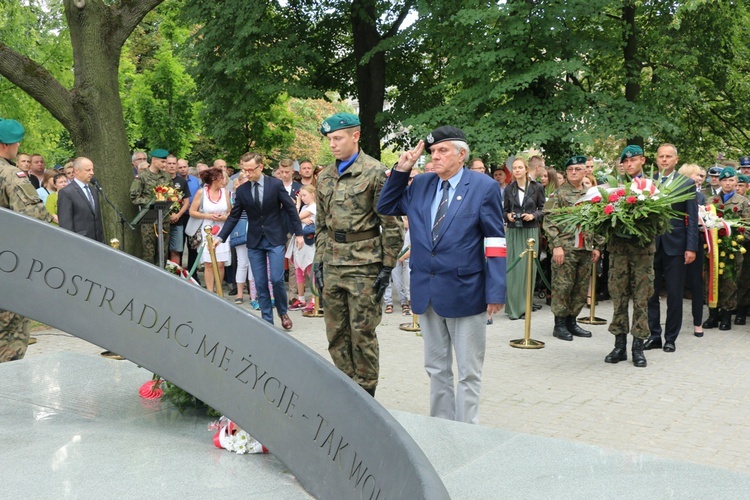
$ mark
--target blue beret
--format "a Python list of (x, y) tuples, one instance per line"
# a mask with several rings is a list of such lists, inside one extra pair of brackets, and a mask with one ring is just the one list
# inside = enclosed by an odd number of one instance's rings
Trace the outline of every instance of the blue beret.
[(150, 152), (151, 158), (155, 158), (166, 159), (169, 154), (168, 150), (162, 149), (156, 149)]
[(621, 163), (624, 159), (638, 156), (643, 156), (644, 154), (643, 150), (640, 146), (631, 144), (625, 147), (622, 152), (620, 158)]
[(22, 125), (17, 121), (10, 119), (0, 119), (0, 143), (5, 144), (14, 144), (20, 142), (23, 138), (25, 134), (25, 131)]
[(739, 158), (740, 165), (743, 167), (750, 167), (750, 156), (743, 156)]
[(458, 128), (450, 126), (442, 126), (429, 133), (425, 140), (428, 149), (434, 145), (446, 141), (451, 141), (456, 140), (465, 142), (466, 138), (464, 132)]
[(349, 113), (338, 113), (324, 120), (320, 129), (321, 135), (327, 136), (328, 133), (343, 129), (352, 128), (360, 125), (360, 121), (357, 115)]
[(587, 160), (587, 156), (582, 156), (578, 155), (580, 156), (574, 156), (568, 159), (564, 165), (564, 168), (567, 168), (568, 166), (575, 165), (585, 165)]
[(724, 167), (721, 172), (719, 176), (719, 180), (720, 180), (737, 176), (737, 173), (735, 169), (731, 167)]

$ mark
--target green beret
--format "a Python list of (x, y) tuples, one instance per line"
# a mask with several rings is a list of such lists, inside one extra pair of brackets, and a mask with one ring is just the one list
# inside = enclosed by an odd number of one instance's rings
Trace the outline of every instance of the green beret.
[(360, 121), (357, 115), (349, 113), (338, 113), (324, 120), (320, 129), (321, 134), (325, 136), (329, 133), (339, 130), (360, 126)]
[(168, 150), (162, 149), (156, 149), (150, 152), (151, 158), (155, 158), (166, 159), (169, 154)]
[(461, 141), (466, 142), (466, 138), (464, 132), (460, 129), (450, 126), (441, 126), (428, 134), (425, 140), (428, 149), (434, 145), (446, 141)]
[(750, 177), (746, 175), (740, 174), (738, 177), (738, 182), (743, 183), (750, 183)]
[(25, 131), (22, 125), (17, 121), (10, 119), (0, 119), (0, 143), (5, 144), (14, 144), (20, 142), (23, 138), (25, 134)]
[(569, 158), (564, 165), (564, 167), (566, 170), (568, 166), (575, 165), (585, 165), (587, 160), (587, 156), (574, 156), (570, 158)]
[(737, 173), (735, 169), (731, 167), (724, 167), (719, 176), (719, 180), (720, 180), (737, 176)]
[(638, 156), (643, 156), (644, 154), (643, 150), (640, 146), (631, 144), (625, 147), (622, 152), (620, 158), (621, 163), (624, 159)]

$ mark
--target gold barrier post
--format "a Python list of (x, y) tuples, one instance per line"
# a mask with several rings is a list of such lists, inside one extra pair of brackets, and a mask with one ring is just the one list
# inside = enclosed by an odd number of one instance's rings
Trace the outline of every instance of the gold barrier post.
[(578, 319), (578, 322), (585, 324), (596, 325), (603, 325), (608, 322), (604, 319), (595, 316), (596, 298), (597, 294), (596, 293), (596, 265), (595, 261), (592, 265), (592, 271), (590, 283), (591, 296), (590, 297), (591, 302), (590, 309), (590, 313), (589, 317), (582, 317)]
[(534, 260), (536, 257), (536, 252), (534, 251), (535, 239), (531, 238), (527, 240), (527, 249), (520, 254), (522, 258), (525, 254), (527, 264), (526, 283), (526, 301), (525, 324), (525, 329), (524, 338), (509, 341), (511, 347), (527, 349), (539, 349), (545, 346), (544, 342), (534, 340), (530, 338), (530, 332), (532, 308), (532, 298), (534, 286), (533, 280)]
[(408, 323), (404, 323), (400, 324), (399, 328), (404, 331), (415, 332), (416, 336), (422, 336), (421, 332), (421, 328), (418, 322), (418, 315), (412, 312), (412, 322)]
[(219, 296), (223, 298), (223, 291), (222, 280), (221, 280), (217, 262), (216, 257), (211, 230), (212, 229), (210, 225), (206, 225), (204, 228), (206, 235), (206, 247), (209, 251), (214, 277), (215, 283), (215, 288)]
[(310, 284), (312, 299), (310, 299), (314, 301), (314, 309), (311, 311), (301, 313), (305, 317), (323, 317), (324, 315), (320, 310), (320, 303), (322, 299), (322, 294), (318, 289), (315, 280), (314, 273), (311, 273), (310, 278)]

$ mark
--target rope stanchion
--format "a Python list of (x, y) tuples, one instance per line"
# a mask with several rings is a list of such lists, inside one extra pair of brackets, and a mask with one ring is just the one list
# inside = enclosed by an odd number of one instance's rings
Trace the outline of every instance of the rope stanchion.
[(596, 300), (596, 263), (592, 263), (592, 272), (590, 282), (591, 298), (590, 296), (591, 304), (589, 317), (581, 316), (583, 317), (578, 318), (578, 322), (585, 324), (596, 325), (604, 325), (608, 322), (606, 320), (595, 316)]
[(219, 296), (223, 298), (222, 280), (221, 279), (218, 267), (212, 235), (212, 227), (207, 224), (204, 228), (206, 235), (206, 244), (209, 251), (212, 266), (215, 282), (215, 288)]
[(412, 312), (412, 321), (409, 323), (403, 323), (399, 325), (400, 329), (405, 331), (414, 332), (418, 336), (422, 336), (421, 332), (421, 328), (418, 321), (418, 315)]
[(526, 288), (526, 305), (524, 334), (524, 338), (509, 341), (511, 347), (527, 349), (540, 349), (544, 347), (545, 343), (530, 338), (530, 332), (532, 308), (533, 282), (533, 274), (536, 256), (536, 252), (534, 251), (535, 239), (531, 238), (527, 240), (527, 249), (519, 257), (525, 256), (527, 265)]
[(308, 284), (311, 291), (312, 297), (311, 299), (314, 303), (314, 307), (312, 311), (303, 311), (302, 315), (305, 317), (322, 317), (325, 315), (320, 311), (321, 294), (316, 285), (313, 272), (308, 277)]

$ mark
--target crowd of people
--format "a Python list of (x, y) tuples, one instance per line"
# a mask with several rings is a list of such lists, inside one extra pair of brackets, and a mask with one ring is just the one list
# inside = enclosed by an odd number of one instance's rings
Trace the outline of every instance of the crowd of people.
[[(706, 261), (698, 206), (713, 206), (741, 221), (750, 215), (750, 200), (744, 196), (750, 182), (750, 156), (705, 169), (692, 163), (679, 166), (678, 148), (669, 143), (657, 147), (650, 175), (643, 171), (648, 159), (640, 145), (627, 145), (610, 172), (596, 166), (593, 157), (573, 156), (559, 169), (546, 166), (543, 156), (517, 157), (490, 170), (479, 157), (473, 158), (462, 130), (447, 126), (437, 128), (389, 169), (359, 148), (360, 121), (356, 115), (341, 112), (325, 120), (320, 128), (336, 160), (332, 165), (315, 167), (311, 161), (270, 161), (256, 153), (246, 153), (232, 166), (223, 159), (192, 165), (162, 149), (133, 152), (130, 198), (139, 208), (147, 207), (162, 186), (179, 193), (163, 223), (163, 257), (189, 270), (211, 292), (225, 286), (237, 305), (247, 304), (273, 325), (275, 312), (285, 331), (294, 328), (288, 310), (323, 311), (332, 362), (373, 397), (379, 377), (379, 349), (375, 331), (384, 314), (393, 314), (395, 301), (403, 315), (418, 314), (425, 342), (425, 368), (430, 378), (430, 408), (433, 416), (477, 423), (486, 330), (503, 307), (510, 321), (525, 317), (528, 293), (542, 293), (554, 316), (553, 337), (565, 341), (592, 336), (575, 321), (582, 309), (598, 300), (613, 299), (614, 315), (609, 325), (615, 346), (604, 362), (617, 363), (628, 359), (627, 334), (632, 334), (632, 364), (647, 367), (644, 351), (659, 348), (673, 353), (682, 327), (682, 307), (685, 291), (692, 300), (693, 332), (698, 337), (709, 328), (731, 329), (733, 323), (743, 325), (750, 310), (750, 266), (741, 266), (742, 253), (736, 255), (737, 272), (718, 275), (718, 297), (704, 322)], [(90, 187), (95, 167), (88, 158), (78, 158), (56, 169), (46, 169), (43, 155), (18, 153), (24, 127), (12, 120), (0, 120), (0, 206), (17, 210), (104, 243), (99, 193)], [(661, 186), (695, 194), (672, 208), (685, 215), (670, 221), (671, 230), (645, 245), (619, 233), (606, 241), (601, 235), (572, 230), (558, 223), (552, 214), (583, 199), (597, 185), (612, 188), (638, 178), (656, 178)], [(22, 358), (29, 338), (16, 314), (0, 311), (0, 361)], [(530, 239), (551, 285), (542, 285), (535, 274), (529, 291), (524, 266), (505, 267), (524, 252)], [(154, 224), (141, 224), (142, 258), (151, 263), (160, 262), (158, 236)], [(662, 329), (659, 300), (666, 291), (667, 315)], [(206, 224), (214, 229), (211, 250), (202, 235)], [(596, 273), (598, 296), (591, 297), (592, 272)], [(453, 351), (458, 365), (457, 387), (452, 370)], [(215, 256), (219, 276), (214, 276), (211, 253)], [(431, 159), (420, 169), (424, 150)]]

